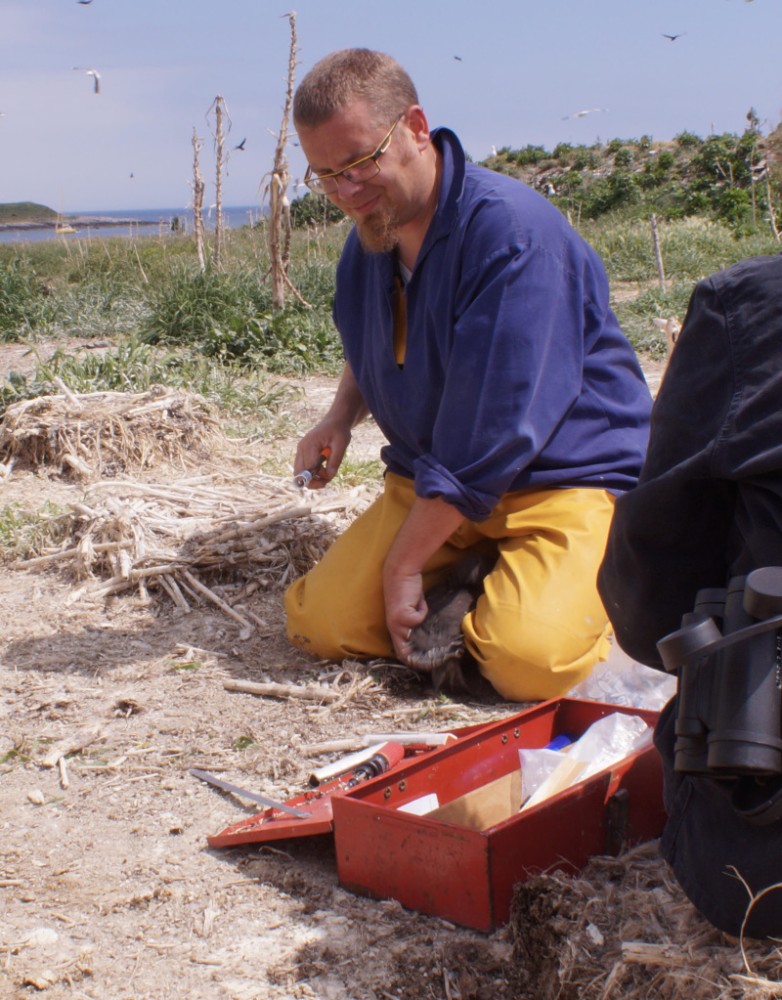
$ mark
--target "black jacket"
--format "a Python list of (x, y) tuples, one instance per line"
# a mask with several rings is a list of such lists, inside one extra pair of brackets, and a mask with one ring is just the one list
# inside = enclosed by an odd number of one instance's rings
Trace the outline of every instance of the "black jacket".
[(697, 284), (688, 313), (653, 408), (649, 449), (637, 488), (618, 498), (598, 586), (619, 644), (634, 660), (660, 667), (656, 641), (679, 627), (682, 614), (692, 609), (697, 589), (723, 586), (730, 577), (765, 565), (782, 565), (782, 256), (748, 259)]
[[(680, 627), (682, 616), (692, 610), (698, 589), (724, 587), (730, 578), (763, 566), (782, 565), (782, 256), (748, 259), (698, 284), (653, 410), (649, 449), (637, 488), (618, 499), (605, 557), (599, 573), (599, 589), (620, 645), (632, 658), (660, 668), (657, 640)], [(733, 790), (749, 781), (754, 791), (782, 798), (782, 776), (759, 783), (749, 778), (726, 780), (674, 771), (675, 723), (679, 698), (674, 698), (662, 713), (654, 738), (663, 760), (667, 822), (660, 848), (694, 905), (716, 926), (737, 936), (747, 916), (745, 931), (751, 936), (782, 935), (782, 889), (769, 892), (750, 908), (750, 895), (782, 881), (782, 820), (757, 826), (734, 808)]]

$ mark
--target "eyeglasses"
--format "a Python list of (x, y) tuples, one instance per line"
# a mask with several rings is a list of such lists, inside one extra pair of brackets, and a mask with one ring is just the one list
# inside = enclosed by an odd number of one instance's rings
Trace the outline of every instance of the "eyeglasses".
[(379, 158), (388, 150), (394, 131), (404, 115), (404, 111), (396, 119), (376, 149), (370, 154), (360, 158), (340, 170), (321, 174), (312, 174), (312, 168), (308, 166), (303, 183), (315, 194), (331, 194), (338, 190), (340, 179), (344, 178), (354, 184), (366, 182), (375, 176), (380, 172)]

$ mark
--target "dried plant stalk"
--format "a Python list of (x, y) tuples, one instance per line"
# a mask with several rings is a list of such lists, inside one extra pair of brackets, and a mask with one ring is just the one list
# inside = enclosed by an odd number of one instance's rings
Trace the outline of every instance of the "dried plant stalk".
[(205, 185), (200, 173), (199, 164), (199, 156), (201, 144), (194, 127), (192, 138), (193, 154), (194, 158), (193, 165), (194, 178), (193, 183), (194, 230), (197, 255), (201, 271), (204, 272), (206, 268), (204, 249), (203, 204)]
[(288, 165), (285, 151), (288, 139), (288, 131), (293, 98), (297, 44), (295, 10), (285, 15), (289, 19), (291, 34), (286, 95), (282, 120), (275, 150), (274, 163), (266, 190), (269, 195), (269, 224), (268, 233), (272, 287), (272, 301), (274, 309), (282, 309), (285, 304), (285, 288), (289, 288), (302, 304), (309, 305), (293, 285), (288, 274), (291, 236), (290, 206), (287, 192), (289, 181)]
[(215, 99), (214, 105), (215, 109), (215, 145), (216, 167), (215, 227), (214, 258), (214, 267), (219, 270), (221, 265), (223, 235), (222, 182), (224, 165), (223, 160), (223, 152), (224, 134), (223, 117), (225, 108), (223, 98), (218, 95)]
[(666, 282), (662, 253), (660, 243), (656, 217), (654, 213), (651, 213), (650, 218), (653, 246), (658, 275), (658, 282), (660, 290), (665, 292)]
[(777, 225), (773, 202), (773, 199), (769, 172), (767, 169), (765, 178), (766, 184), (766, 189), (769, 215), (769, 219), (774, 236), (777, 242), (780, 242), (780, 234)]
[(336, 536), (371, 499), (370, 491), (358, 490), (340, 495), (337, 499), (313, 498), (312, 506), (302, 504), (299, 491), (286, 479), (254, 473), (242, 475), (215, 474), (167, 484), (111, 480), (94, 483), (84, 502), (72, 504), (72, 536), (57, 549), (11, 565), (16, 569), (56, 566), (83, 583), (70, 597), (69, 604), (85, 595), (95, 599), (140, 587), (167, 596), (184, 612), (205, 598), (249, 633), (262, 621), (242, 607), (241, 613), (230, 605), (252, 591), (282, 588), (320, 559)]
[(226, 690), (253, 694), (257, 696), (271, 697), (283, 699), (295, 698), (320, 702), (334, 702), (340, 699), (341, 695), (338, 691), (313, 685), (300, 685), (284, 684), (273, 682), (256, 682), (228, 679), (223, 682), (223, 686)]
[(0, 456), (34, 467), (44, 465), (71, 471), (81, 478), (90, 479), (104, 473), (142, 468), (162, 460), (183, 466), (203, 458), (225, 439), (220, 423), (212, 407), (197, 395), (156, 386), (142, 394), (103, 392), (76, 394), (69, 390), (58, 396), (43, 396), (9, 405), (0, 424)]

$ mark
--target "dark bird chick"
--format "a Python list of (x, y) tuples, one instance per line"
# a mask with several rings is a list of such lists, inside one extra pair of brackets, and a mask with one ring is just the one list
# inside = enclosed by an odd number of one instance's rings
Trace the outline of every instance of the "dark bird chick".
[(475, 605), (483, 590), (484, 578), (496, 563), (497, 552), (467, 553), (461, 562), (452, 567), (444, 579), (425, 593), (428, 610), (426, 619), (411, 631), (410, 640), (412, 650), (407, 659), (408, 665), (430, 676), (435, 690), (470, 694), (481, 696), (494, 693), (493, 689), (481, 675), (474, 659), (466, 650), (461, 625), (462, 619)]

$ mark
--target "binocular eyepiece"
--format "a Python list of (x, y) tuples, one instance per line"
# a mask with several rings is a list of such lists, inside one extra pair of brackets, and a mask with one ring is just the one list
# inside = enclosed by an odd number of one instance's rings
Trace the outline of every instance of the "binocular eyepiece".
[(674, 767), (677, 772), (707, 774), (715, 778), (748, 776), (761, 779), (782, 774), (782, 567), (772, 566), (755, 570), (744, 577), (733, 577), (725, 589), (705, 589), (698, 592), (693, 610), (682, 618), (682, 627), (656, 643), (666, 669), (678, 675), (678, 712), (675, 726)]

